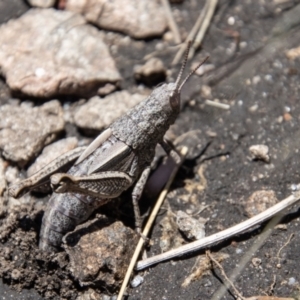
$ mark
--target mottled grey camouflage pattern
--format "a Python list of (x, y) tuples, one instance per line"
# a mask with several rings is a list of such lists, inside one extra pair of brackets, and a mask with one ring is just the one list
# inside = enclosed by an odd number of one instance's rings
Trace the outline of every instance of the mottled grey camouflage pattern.
[[(176, 94), (176, 87), (174, 83), (164, 84), (154, 90), (150, 96), (119, 119), (110, 126), (112, 134), (110, 138), (78, 164), (73, 166), (67, 174), (80, 177), (90, 174), (91, 168), (93, 174), (98, 173), (104, 173), (107, 171), (118, 171), (123, 172), (131, 177), (132, 182), (127, 185), (115, 186), (113, 179), (109, 185), (116, 192), (112, 193), (116, 197), (129, 187), (141, 176), (143, 170), (150, 165), (154, 157), (157, 143), (162, 143), (164, 135), (171, 124), (173, 124), (180, 110), (179, 108), (175, 110), (171, 108), (169, 100), (171, 93)], [(40, 248), (47, 250), (57, 250), (61, 243), (62, 237), (68, 232), (87, 219), (95, 209), (106, 203), (111, 197), (104, 198), (94, 197), (88, 194), (67, 192), (62, 194), (54, 193), (51, 197), (44, 216), (40, 237)], [(121, 159), (121, 155), (112, 163), (111, 159), (115, 159), (114, 153), (118, 143), (123, 143), (128, 146), (122, 151), (127, 154)], [(101, 166), (101, 159), (108, 162)], [(94, 168), (97, 163), (100, 167)], [(174, 96), (179, 98), (179, 94)]]

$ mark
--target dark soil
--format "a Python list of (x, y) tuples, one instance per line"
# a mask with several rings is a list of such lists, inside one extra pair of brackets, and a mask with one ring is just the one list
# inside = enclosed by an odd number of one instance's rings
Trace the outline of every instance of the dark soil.
[[(201, 156), (184, 163), (172, 187), (173, 193), (167, 198), (173, 210), (187, 210), (191, 203), (177, 201), (178, 197), (191, 194), (184, 184), (186, 180), (192, 180), (196, 185), (201, 183), (197, 171), (204, 163), (207, 188), (201, 192), (194, 188), (200, 202), (210, 206), (200, 216), (208, 219), (206, 230), (207, 235), (223, 230), (246, 219), (244, 204), (248, 197), (257, 190), (274, 190), (279, 201), (291, 194), (291, 185), (300, 181), (299, 162), (300, 131), (299, 127), (300, 105), (300, 59), (288, 60), (285, 51), (300, 46), (300, 12), (299, 1), (244, 1), (221, 1), (202, 45), (202, 50), (197, 52), (193, 61), (198, 62), (208, 54), (216, 69), (201, 78), (194, 76), (183, 89), (182, 97), (185, 102), (182, 112), (172, 130), (176, 136), (195, 129), (201, 129), (209, 144)], [(32, 206), (23, 208), (12, 216), (4, 215), (2, 223), (11, 222), (1, 234), (2, 242), (0, 249), (0, 274), (3, 282), (0, 286), (0, 299), (75, 299), (83, 290), (73, 278), (67, 268), (68, 258), (63, 252), (58, 255), (46, 255), (36, 248), (42, 213)], [(247, 253), (257, 240), (265, 225), (212, 248), (211, 251), (221, 251), (230, 255), (222, 264), (228, 276), (235, 274), (235, 286), (246, 297), (269, 294), (279, 297), (292, 297), (300, 299), (299, 285), (300, 213), (297, 206), (287, 211), (281, 223), (286, 225), (285, 230), (275, 229), (255, 253)], [(190, 273), (197, 257), (202, 251), (178, 260), (157, 265), (144, 274), (144, 283), (137, 288), (128, 290), (128, 299), (235, 299), (231, 289), (221, 293), (224, 279), (218, 269), (183, 288), (181, 284)], [(123, 77), (122, 89), (134, 90), (135, 83), (132, 72), (132, 66), (142, 62), (143, 56), (156, 50), (160, 39), (144, 41), (134, 41), (128, 46), (120, 46), (118, 55), (114, 58)], [(187, 34), (195, 22), (203, 5), (202, 1), (185, 1), (181, 4), (174, 5), (174, 9), (186, 11), (186, 17), (178, 25), (183, 36)], [(248, 150), (250, 145), (263, 144), (269, 147), (271, 160), (269, 164), (259, 161), (252, 161)], [(212, 88), (212, 98), (231, 105), (230, 110), (224, 110), (202, 104), (206, 100), (201, 97), (201, 87), (205, 83)], [(160, 253), (159, 240), (161, 229), (157, 223), (150, 238), (156, 242), (149, 250), (148, 257)], [(170, 66), (175, 53), (162, 50), (158, 55), (164, 62), (166, 66)], [(4, 84), (0, 83), (0, 104), (6, 103), (10, 93)], [(117, 43), (123, 35), (115, 33), (108, 39), (108, 43)], [(282, 249), (279, 260), (277, 254), (292, 233), (294, 238)], [(250, 257), (244, 268), (237, 270), (246, 255)], [(253, 257), (261, 260), (259, 267), (252, 262)], [(229, 17), (234, 17), (235, 22), (232, 26), (228, 24)], [(179, 66), (171, 70), (174, 78), (178, 72)], [(67, 130), (78, 133), (72, 126), (68, 125)], [(0, 10), (0, 21), (3, 17), (5, 10)], [(216, 133), (212, 139), (210, 132)]]

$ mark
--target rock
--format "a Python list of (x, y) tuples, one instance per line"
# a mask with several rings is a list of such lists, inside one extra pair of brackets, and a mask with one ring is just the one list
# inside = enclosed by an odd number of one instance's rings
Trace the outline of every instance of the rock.
[(77, 109), (74, 114), (74, 121), (77, 126), (83, 129), (101, 130), (109, 125), (118, 118), (128, 111), (128, 110), (136, 105), (146, 98), (146, 96), (139, 94), (130, 94), (126, 91), (122, 91), (120, 92), (116, 92), (107, 96), (103, 99), (97, 96), (93, 97), (85, 104), (84, 104)]
[(69, 94), (82, 95), (88, 93), (93, 94), (108, 83), (116, 84), (121, 78), (113, 60), (110, 55), (107, 47), (102, 40), (102, 35), (95, 27), (86, 24), (84, 18), (71, 12), (51, 9), (32, 9), (16, 20), (12, 20), (0, 27), (0, 68), (2, 73), (6, 78), (7, 83), (13, 91), (37, 97), (49, 97), (59, 94)]
[(5, 179), (9, 184), (20, 181), (19, 174), (20, 172), (18, 168), (14, 166), (9, 165), (6, 169), (5, 172)]
[(81, 286), (90, 286), (97, 287), (99, 284), (103, 289), (113, 290), (117, 289), (122, 282), (139, 237), (133, 230), (125, 226), (120, 222), (114, 222), (103, 216), (97, 219), (90, 221), (82, 225), (77, 226), (73, 232), (67, 234), (64, 240), (64, 247), (69, 256), (70, 260), (69, 269), (74, 277), (78, 280)]
[(131, 287), (135, 288), (141, 285), (144, 281), (144, 277), (140, 275), (136, 275), (132, 280), (130, 283)]
[(1, 0), (0, 3), (0, 24), (7, 22), (8, 20), (16, 18), (20, 16), (26, 12), (29, 8), (29, 7), (25, 2), (24, 0)]
[(5, 215), (6, 209), (6, 194), (4, 197), (5, 190), (6, 192), (7, 184), (5, 174), (6, 164), (4, 160), (0, 158), (0, 218), (1, 218)]
[(0, 101), (1, 105), (7, 104), (10, 101), (11, 97), (11, 93), (8, 86), (3, 82), (4, 81), (0, 79)]
[(147, 61), (144, 65), (138, 65), (134, 67), (134, 75), (137, 81), (140, 81), (144, 83), (149, 86), (157, 85), (159, 83), (165, 81), (166, 77), (166, 69), (163, 63), (160, 59), (156, 58), (151, 58), (151, 59)]
[(78, 141), (76, 137), (70, 137), (65, 139), (64, 139), (53, 143), (45, 147), (42, 152), (37, 158), (33, 164), (29, 167), (27, 173), (28, 177), (32, 176), (35, 173), (52, 161), (59, 156), (71, 150), (75, 149), (78, 145)]
[(56, 0), (28, 0), (29, 4), (32, 6), (43, 8), (49, 8), (54, 6), (56, 2)]
[(75, 12), (83, 14), (87, 21), (91, 22), (104, 29), (122, 32), (129, 35), (134, 38), (141, 39), (157, 36), (161, 36), (167, 28), (167, 20), (165, 16), (163, 8), (158, 0), (151, 1), (143, 0), (116, 0), (112, 1), (104, 0), (83, 0), (79, 1), (75, 0), (68, 0), (66, 4), (66, 9)]
[(4, 160), (0, 158), (0, 201), (3, 194), (6, 189), (6, 184), (5, 173), (6, 165)]
[(160, 225), (162, 228), (161, 239), (160, 237), (159, 245), (161, 249), (162, 252), (165, 252), (171, 249), (174, 249), (180, 247), (184, 242), (184, 240), (182, 236), (178, 231), (178, 227), (174, 219), (174, 215), (176, 215), (170, 210), (172, 209), (168, 208), (167, 213), (160, 223)]
[(3, 150), (3, 156), (7, 159), (18, 163), (24, 165), (41, 151), (43, 147), (55, 139), (58, 133), (64, 130), (63, 110), (60, 104), (56, 99), (41, 106), (31, 107), (23, 105), (19, 106), (3, 105), (0, 109), (0, 149)]
[(274, 191), (272, 190), (261, 190), (253, 193), (247, 200), (244, 205), (246, 212), (249, 217), (252, 217), (264, 211), (268, 208), (274, 205), (278, 202), (278, 200)]
[(114, 84), (108, 83), (106, 84), (102, 87), (98, 89), (98, 95), (103, 96), (107, 95), (115, 91), (116, 90), (116, 86)]
[(189, 215), (182, 211), (178, 211), (176, 215), (176, 222), (179, 229), (188, 239), (194, 240), (198, 240), (204, 237), (205, 237), (205, 226), (206, 220), (202, 218), (197, 219)]
[[(104, 299), (101, 294), (99, 294), (95, 291), (92, 289), (88, 289), (88, 290), (81, 294), (75, 299), (78, 300), (104, 300)], [(107, 299), (111, 299), (110, 297)]]
[(268, 154), (269, 150), (268, 146), (264, 145), (254, 145), (249, 148), (249, 151), (253, 160), (261, 160), (268, 163), (270, 160), (270, 158)]

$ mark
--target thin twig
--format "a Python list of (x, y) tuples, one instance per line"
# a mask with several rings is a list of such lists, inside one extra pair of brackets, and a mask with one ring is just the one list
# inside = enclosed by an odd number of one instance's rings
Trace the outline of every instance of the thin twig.
[[(176, 164), (165, 187), (161, 193), (154, 207), (142, 233), (142, 236), (147, 237), (154, 221), (159, 210), (163, 202), (172, 183), (175, 177), (177, 172), (181, 165), (187, 153), (188, 149), (187, 147), (183, 147), (180, 153), (181, 155), (181, 160), (180, 164)], [(127, 270), (125, 277), (120, 290), (118, 296), (117, 300), (121, 300), (123, 296), (127, 286), (130, 279), (131, 274), (133, 270), (137, 260), (145, 241), (144, 238), (140, 238)]]
[(176, 44), (180, 44), (181, 42), (181, 38), (178, 27), (174, 19), (170, 5), (169, 1), (167, 0), (161, 0), (165, 10), (166, 15), (168, 22), (169, 28), (172, 32), (174, 37), (174, 40)]
[(214, 262), (220, 270), (222, 275), (231, 286), (233, 289), (237, 297), (243, 300), (245, 300), (245, 299), (240, 293), (234, 285), (232, 281), (229, 279), (224, 270), (224, 269), (220, 263), (212, 256), (210, 251), (206, 251), (206, 254), (212, 262)]
[(203, 21), (209, 4), (210, 0), (207, 0), (195, 24), (190, 32), (187, 37), (185, 41), (181, 46), (178, 51), (172, 62), (172, 65), (174, 65), (178, 64), (181, 60), (186, 48), (189, 41), (193, 41)]
[(276, 275), (273, 275), (273, 281), (270, 287), (269, 286), (269, 290), (267, 294), (269, 296), (273, 295), (274, 291), (274, 288), (276, 284)]
[(215, 11), (216, 7), (218, 3), (218, 0), (208, 0), (209, 2), (208, 9), (207, 7), (207, 12), (204, 19), (200, 29), (193, 44), (189, 53), (189, 59), (191, 59), (194, 55), (195, 51), (198, 49), (201, 44), (207, 30), (210, 24)]
[[(270, 220), (263, 229), (261, 233), (254, 239), (254, 241), (248, 250), (241, 258), (229, 277), (231, 281), (235, 281), (237, 279), (236, 278), (240, 277), (242, 273), (246, 266), (253, 257), (253, 256), (262, 246), (272, 233), (276, 225), (280, 222), (283, 217), (283, 213), (278, 213), (272, 218)], [(222, 299), (224, 296), (227, 290), (224, 286), (221, 286), (213, 295), (210, 300), (215, 300)], [(300, 200), (300, 195), (299, 198)]]
[(214, 107), (219, 108), (226, 110), (229, 110), (230, 109), (230, 105), (223, 103), (218, 102), (206, 99), (205, 102), (206, 105), (209, 105)]
[(233, 236), (235, 236), (269, 219), (278, 213), (283, 211), (300, 200), (300, 192), (297, 191), (285, 199), (278, 203), (272, 207), (257, 215), (236, 225), (217, 233), (199, 240), (190, 243), (180, 247), (155, 256), (142, 261), (139, 261), (136, 268), (137, 270), (141, 270), (146, 268), (154, 264), (190, 253), (206, 248), (212, 245), (225, 240)]
[(284, 248), (289, 244), (291, 240), (294, 236), (294, 233), (292, 233), (289, 237), (287, 241), (279, 250), (277, 254), (277, 259), (280, 260), (280, 254), (283, 249)]

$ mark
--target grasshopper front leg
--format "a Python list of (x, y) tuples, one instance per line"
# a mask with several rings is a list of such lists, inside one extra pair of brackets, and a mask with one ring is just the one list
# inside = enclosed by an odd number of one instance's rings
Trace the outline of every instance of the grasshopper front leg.
[(79, 147), (69, 151), (58, 157), (44, 167), (39, 171), (30, 177), (24, 180), (9, 187), (8, 191), (9, 195), (15, 198), (19, 198), (31, 190), (33, 190), (49, 182), (51, 175), (57, 172), (70, 167), (77, 158), (82, 154), (86, 147)]
[(172, 142), (167, 139), (166, 140), (165, 136), (162, 142), (160, 142), (160, 144), (166, 153), (172, 157), (176, 163), (176, 164), (180, 164), (181, 160), (181, 156), (180, 155), (175, 148)]

